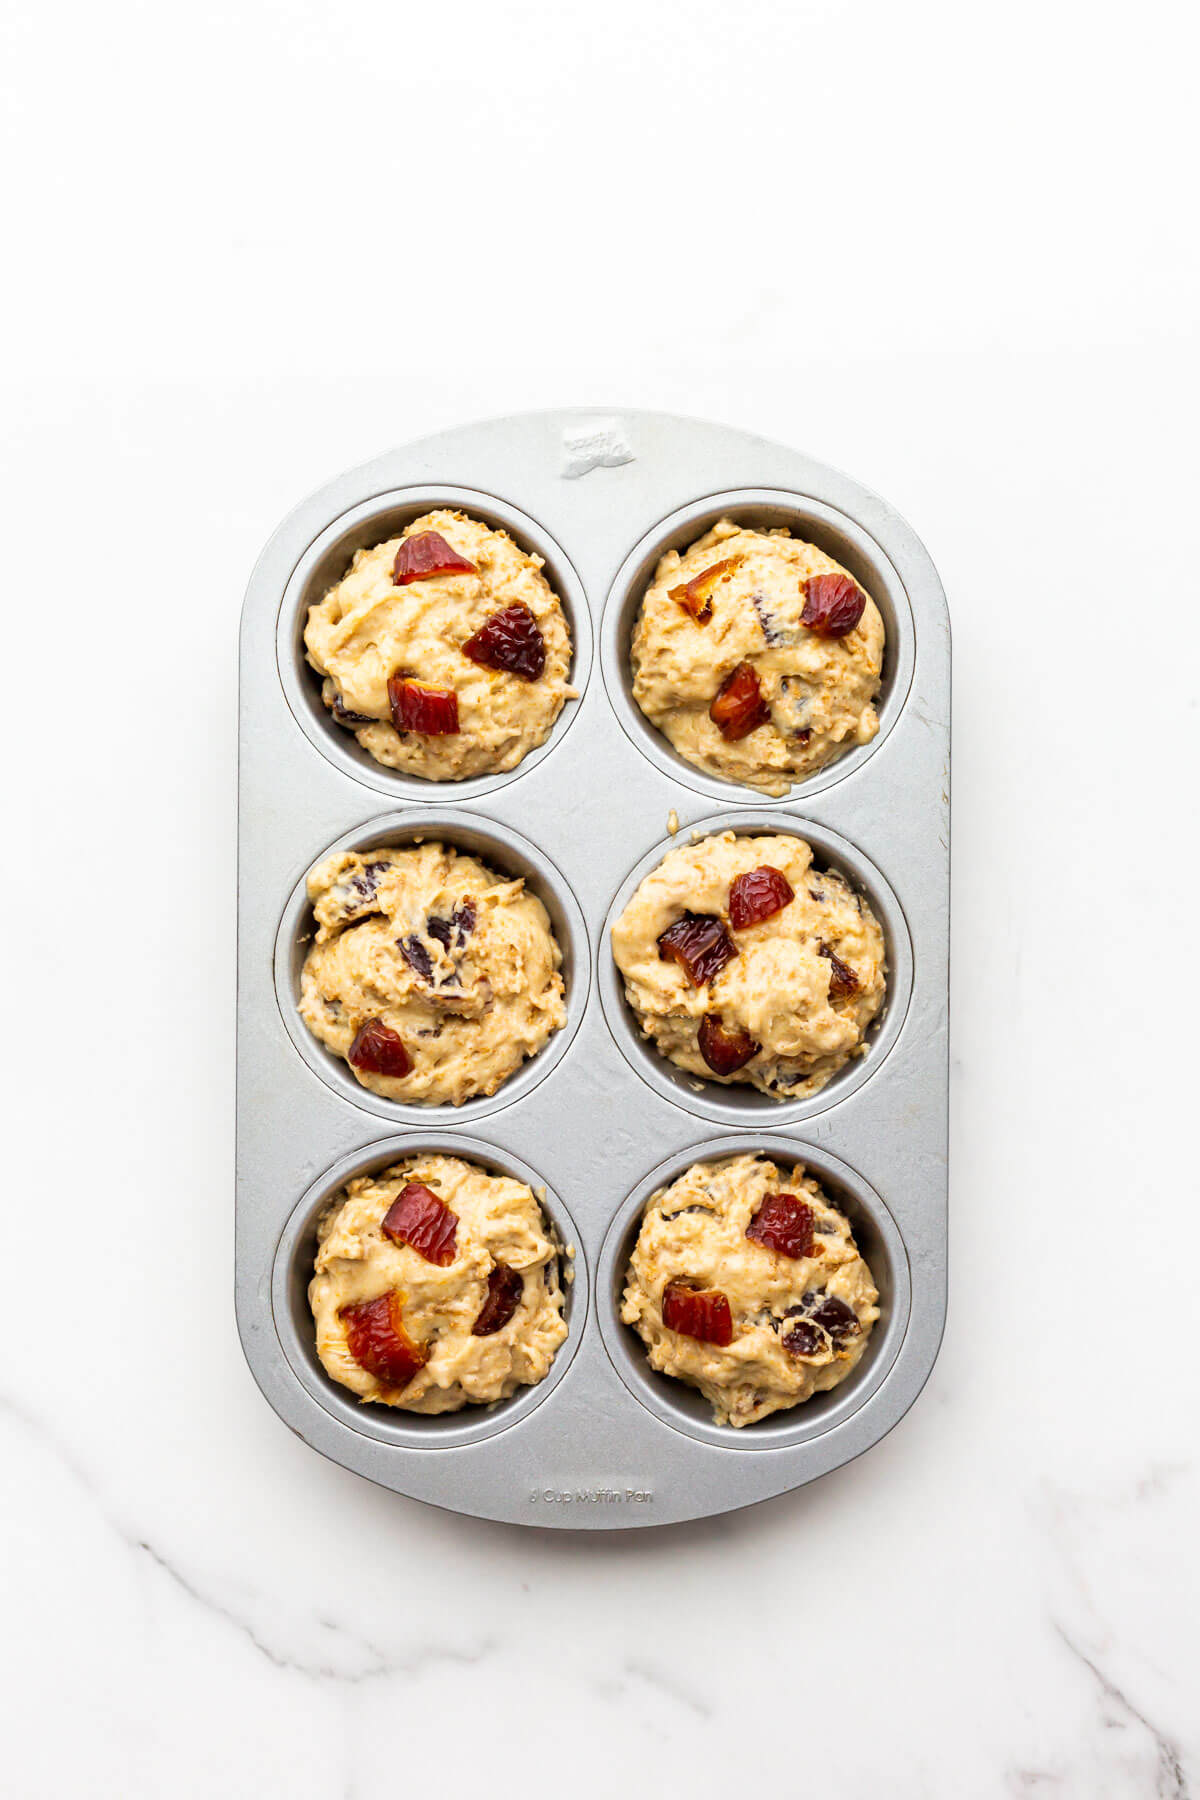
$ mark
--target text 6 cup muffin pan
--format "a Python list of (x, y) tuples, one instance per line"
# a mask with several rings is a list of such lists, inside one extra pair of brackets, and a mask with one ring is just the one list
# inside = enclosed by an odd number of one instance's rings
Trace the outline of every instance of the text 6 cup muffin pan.
[[(458, 1512), (541, 1527), (612, 1530), (716, 1515), (802, 1485), (866, 1451), (901, 1419), (930, 1374), (944, 1326), (946, 1261), (950, 644), (947, 610), (935, 570), (911, 528), (882, 500), (848, 477), (790, 449), (723, 426), (650, 412), (529, 414), (456, 429), (397, 450), (339, 477), (296, 508), (273, 535), (252, 574), (243, 615), (240, 690), (239, 996), (236, 1300), (240, 1335), (254, 1376), (277, 1414), (314, 1449), (385, 1487)], [(887, 947), (887, 993), (865, 1048), (814, 1094), (777, 1100), (746, 1085), (701, 1080), (670, 1063), (639, 1032), (610, 949), (609, 930), (643, 876), (674, 846), (725, 828), (798, 835), (871, 906)], [(368, 1090), (299, 1017), (300, 972), (315, 929), (304, 878), (329, 853), (438, 840), (524, 881), (544, 903), (563, 955), (565, 1024), (494, 1093), (456, 1106), (407, 1103)], [(417, 1151), (460, 1156), (534, 1188), (564, 1250), (567, 1332), (545, 1378), (496, 1403), (428, 1416), (359, 1400), (321, 1366), (307, 1296), (322, 1208), (347, 1181)], [(444, 507), (487, 522), (542, 559), (572, 633), (574, 690), (545, 742), (507, 773), (436, 783), (377, 763), (328, 712), (301, 638), (309, 608), (344, 576), (356, 551), (398, 536), (412, 520)], [(875, 600), (887, 634), (875, 734), (777, 798), (708, 775), (682, 759), (633, 702), (629, 661), (631, 628), (660, 557), (725, 519), (758, 531), (781, 525), (832, 556)], [(878, 1288), (880, 1315), (854, 1371), (838, 1386), (741, 1428), (719, 1424), (696, 1389), (656, 1371), (619, 1311), (630, 1253), (648, 1197), (693, 1164), (748, 1151), (803, 1164), (849, 1221)]]

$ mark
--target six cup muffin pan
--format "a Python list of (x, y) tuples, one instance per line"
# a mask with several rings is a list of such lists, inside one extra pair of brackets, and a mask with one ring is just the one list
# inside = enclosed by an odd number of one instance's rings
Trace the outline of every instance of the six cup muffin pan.
[[(713, 1515), (795, 1488), (864, 1452), (901, 1419), (930, 1374), (944, 1326), (946, 1270), (950, 622), (936, 573), (916, 536), (889, 505), (848, 477), (781, 446), (714, 424), (646, 412), (527, 414), (451, 431), (393, 452), (339, 478), (296, 508), (269, 541), (252, 576), (243, 613), (240, 704), (237, 1317), (248, 1364), (274, 1410), (310, 1446), (381, 1485), (458, 1512), (547, 1528), (624, 1529)], [(749, 1089), (694, 1080), (664, 1061), (639, 1034), (609, 952), (608, 925), (671, 844), (726, 828), (800, 834), (868, 898), (887, 936), (889, 994), (865, 1052), (811, 1098), (777, 1103)], [(312, 929), (304, 876), (329, 851), (420, 840), (447, 840), (523, 877), (546, 904), (563, 952), (568, 1023), (495, 1094), (455, 1108), (397, 1104), (371, 1094), (305, 1030), (297, 1011), (299, 973)], [(358, 1401), (320, 1367), (306, 1295), (321, 1207), (346, 1180), (417, 1151), (447, 1151), (524, 1180), (542, 1197), (570, 1269), (566, 1338), (545, 1381), (493, 1406), (428, 1418)], [(541, 558), (572, 626), (575, 688), (546, 743), (510, 773), (458, 783), (426, 783), (376, 765), (327, 714), (301, 644), (306, 611), (345, 571), (356, 549), (384, 539), (433, 506), (455, 506), (502, 527)], [(782, 524), (826, 549), (864, 584), (885, 617), (887, 641), (878, 735), (776, 799), (705, 775), (682, 761), (633, 704), (627, 649), (640, 598), (664, 549), (687, 546), (724, 515), (755, 527)], [(880, 1291), (881, 1316), (862, 1361), (839, 1387), (746, 1428), (717, 1427), (698, 1392), (654, 1372), (618, 1312), (625, 1269), (645, 1201), (690, 1164), (748, 1150), (804, 1162), (849, 1217)]]

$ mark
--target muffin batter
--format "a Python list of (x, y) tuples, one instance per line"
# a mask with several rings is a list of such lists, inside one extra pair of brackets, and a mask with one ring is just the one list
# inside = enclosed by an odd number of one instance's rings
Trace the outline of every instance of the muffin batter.
[(358, 1080), (373, 1092), (394, 1100), (457, 1105), (477, 1095), (490, 1095), (566, 1021), (560, 951), (543, 904), (519, 880), (502, 877), (474, 857), (437, 842), (330, 856), (309, 874), (307, 885), (318, 928), (302, 969), (300, 1013), (309, 1030), (334, 1054), (347, 1060)]
[(457, 780), (510, 770), (547, 737), (566, 699), (575, 695), (568, 682), (572, 646), (561, 604), (542, 573), (542, 559), (520, 549), (506, 533), (458, 511), (435, 510), (413, 521), (401, 535), (357, 553), (347, 574), (309, 612), (304, 637), (309, 662), (323, 678), (322, 698), (335, 717), (380, 764), (430, 780)]
[(487, 1173), (473, 1162), (430, 1153), (406, 1158), (377, 1175), (354, 1179), (332, 1199), (318, 1223), (318, 1251), (309, 1291), (319, 1357), (329, 1376), (366, 1400), (429, 1415), (496, 1401), (543, 1379), (566, 1335), (557, 1245), (532, 1190), (516, 1179)]
[[(786, 1173), (764, 1155), (745, 1154), (710, 1163), (697, 1163), (649, 1200), (629, 1266), (620, 1317), (643, 1338), (652, 1368), (697, 1387), (712, 1406), (715, 1423), (741, 1427), (843, 1382), (861, 1359), (879, 1310), (871, 1272), (857, 1250), (849, 1223), (800, 1163)], [(664, 1323), (664, 1308), (676, 1325)]]
[(864, 1034), (885, 998), (885, 949), (882, 931), (870, 908), (839, 874), (813, 870), (811, 848), (803, 839), (788, 835), (740, 835), (731, 831), (674, 847), (642, 882), (611, 931), (613, 954), (643, 1034), (677, 1067), (708, 1080), (748, 1083), (774, 1099), (812, 1095), (854, 1056), (864, 1052)]
[(633, 694), (640, 708), (688, 763), (709, 774), (779, 795), (853, 746), (869, 742), (879, 729), (875, 706), (883, 660), (885, 630), (878, 609), (853, 578), (822, 550), (779, 529), (759, 533), (724, 518), (686, 551), (664, 554), (644, 599), (632, 639)]

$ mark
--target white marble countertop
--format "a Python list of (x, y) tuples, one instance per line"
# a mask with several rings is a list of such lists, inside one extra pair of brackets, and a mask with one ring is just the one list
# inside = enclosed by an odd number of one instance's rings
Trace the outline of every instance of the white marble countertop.
[[(775, 7), (718, 8), (611, 2), (602, 27), (541, 0), (501, 18), (473, 3), (453, 35), (401, 8), (244, 5), (192, 26), (119, 0), (100, 14), (19, 4), (5, 98), (20, 142), (16, 219), (24, 253), (4, 292), (7, 718), (15, 796), (4, 898), (11, 1116), (0, 1460), (4, 1473), (4, 1790), (21, 1800), (424, 1794), (720, 1797), (737, 1792), (835, 1800), (1091, 1799), (1200, 1794), (1195, 1273), (1200, 1257), (1193, 1122), (1194, 791), (1197, 688), (1193, 557), (1196, 273), (1179, 227), (1186, 59), (1152, 20), (1133, 43), (1074, 6), (1017, 7), (1003, 30), (945, 4)], [(924, 536), (949, 591), (956, 644), (951, 1312), (941, 1360), (914, 1411), (863, 1459), (797, 1494), (697, 1527), (579, 1536), (485, 1525), (400, 1500), (317, 1458), (270, 1414), (242, 1362), (232, 1316), (235, 634), (242, 587), (261, 541), (300, 493), (392, 442), (475, 416), (575, 401), (709, 414), (795, 443), (885, 492)], [(414, 182), (436, 140), (438, 238), (462, 259), (413, 261)], [(453, 66), (454, 126), (409, 72), (426, 58)], [(696, 125), (758, 93), (753, 132)], [(746, 200), (757, 167), (795, 171), (762, 207)], [(787, 69), (812, 69), (798, 112)]]

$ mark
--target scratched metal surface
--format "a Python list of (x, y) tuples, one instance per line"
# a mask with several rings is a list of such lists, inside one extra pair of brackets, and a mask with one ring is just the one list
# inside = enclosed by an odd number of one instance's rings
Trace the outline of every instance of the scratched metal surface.
[[(433, 1504), (502, 1521), (580, 1529), (643, 1527), (723, 1512), (799, 1486), (865, 1451), (900, 1420), (930, 1374), (943, 1330), (946, 1276), (950, 622), (936, 573), (911, 528), (882, 500), (846, 476), (785, 447), (713, 424), (648, 412), (528, 414), (454, 430), (394, 451), (335, 480), (290, 513), (263, 551), (246, 593), (241, 650), (236, 1314), (246, 1357), (271, 1407), (310, 1446), (378, 1483)], [(809, 1101), (784, 1103), (683, 1077), (637, 1037), (607, 950), (607, 921), (669, 845), (670, 812), (689, 829), (795, 830), (869, 895), (889, 939), (890, 997), (867, 1056)], [(294, 1005), (308, 929), (303, 876), (331, 847), (399, 843), (423, 834), (458, 842), (527, 877), (549, 906), (565, 955), (569, 1024), (495, 1096), (450, 1109), (394, 1105), (369, 1094), (305, 1032)], [(305, 1298), (317, 1212), (344, 1179), (418, 1148), (454, 1150), (541, 1187), (564, 1243), (575, 1247), (567, 1339), (546, 1381), (496, 1406), (428, 1420), (358, 1403), (319, 1368)], [(547, 745), (507, 776), (430, 785), (378, 767), (326, 715), (299, 647), (304, 614), (363, 544), (378, 541), (435, 503), (458, 504), (503, 526), (542, 555), (572, 619), (580, 700), (567, 705)], [(681, 762), (630, 701), (625, 647), (640, 594), (661, 550), (690, 542), (723, 512), (752, 524), (788, 523), (850, 567), (881, 605), (889, 633), (879, 736), (778, 800), (705, 777)], [(716, 1427), (698, 1394), (651, 1371), (615, 1309), (628, 1248), (648, 1194), (697, 1158), (756, 1148), (805, 1161), (850, 1214), (881, 1291), (883, 1314), (857, 1371), (833, 1392), (742, 1431)]]

